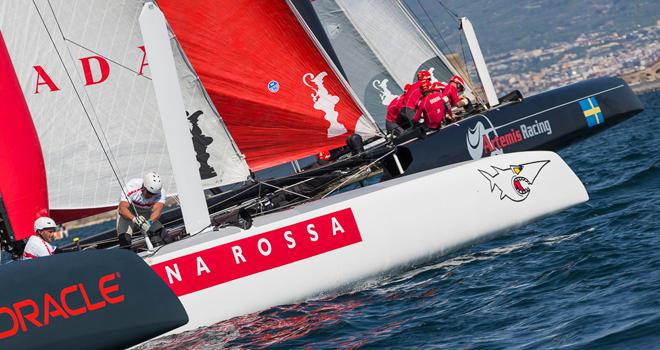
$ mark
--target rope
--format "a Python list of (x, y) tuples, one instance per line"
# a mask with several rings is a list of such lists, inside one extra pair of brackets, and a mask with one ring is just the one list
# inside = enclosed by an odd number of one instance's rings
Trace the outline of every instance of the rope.
[[(113, 153), (109, 147), (107, 151), (103, 143), (104, 139), (108, 147), (109, 145), (107, 137), (100, 127), (101, 133), (97, 130), (78, 90), (64, 62), (64, 60), (47, 26), (40, 10), (35, 1), (33, 0), (33, 4), (52, 43), (73, 88), (87, 118), (108, 162), (115, 178), (120, 186), (122, 192), (128, 199), (128, 195), (125, 190), (125, 185), (122, 181), (113, 163), (113, 161), (117, 163)], [(51, 4), (50, 0), (47, 2), (50, 9), (61, 36), (64, 41), (68, 41), (64, 35)], [(101, 127), (101, 124), (94, 109), (94, 106), (86, 90), (83, 89), (85, 96), (90, 103), (91, 109), (97, 122)], [(74, 61), (71, 51), (67, 49), (71, 61)], [(132, 202), (129, 201), (135, 212), (138, 213)], [(81, 79), (79, 75), (77, 79)], [(103, 136), (103, 140), (102, 140), (101, 135)]]
[(436, 2), (440, 4), (448, 13), (457, 19), (459, 19), (460, 18), (457, 13), (453, 11), (448, 7), (441, 2), (440, 0), (436, 0)]
[[(451, 50), (441, 33), (436, 26), (430, 15), (421, 3), (420, 0), (417, 1), (420, 7), (426, 15), (428, 17), (429, 21), (436, 32), (438, 36), (446, 47), (448, 51), (452, 51)], [(471, 77), (470, 76), (467, 59), (465, 52), (462, 35), (458, 34), (459, 39), (463, 61), (464, 66), (460, 67), (464, 72), (467, 78)], [(456, 20), (460, 31), (460, 26), (461, 24), (459, 15), (453, 11), (440, 0), (435, 1), (451, 16)], [(483, 100), (479, 94), (477, 94), (477, 91), (474, 85), (470, 79), (464, 79), (465, 83), (469, 86), (478, 102), (483, 104)]]
[(363, 168), (347, 178), (334, 188), (322, 196), (320, 198), (324, 198), (328, 196), (345, 185), (347, 182), (361, 174), (366, 169), (368, 169), (376, 163), (388, 156), (396, 151), (396, 147), (372, 162), (363, 167)]
[[(293, 185), (288, 186), (284, 187), (280, 187), (270, 184), (266, 182), (261, 182), (259, 183), (279, 190), (274, 193), (281, 191), (287, 192), (306, 199), (310, 199), (310, 197), (304, 195), (287, 189), (288, 188), (292, 187)], [(311, 178), (306, 180), (299, 183), (298, 184), (311, 180)]]
[[(437, 35), (445, 46), (447, 50), (447, 52), (451, 52), (451, 49), (445, 40), (440, 31), (436, 26), (435, 23), (430, 15), (426, 10), (420, 1), (421, 0), (417, 0), (417, 2), (420, 7), (428, 19), (428, 20), (435, 31)], [(446, 56), (448, 54), (444, 52), (442, 52), (442, 48), (440, 51)]]

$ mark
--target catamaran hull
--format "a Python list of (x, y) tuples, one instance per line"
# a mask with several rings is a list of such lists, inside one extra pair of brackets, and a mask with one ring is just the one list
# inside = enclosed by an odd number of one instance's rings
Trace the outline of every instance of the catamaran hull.
[(203, 233), (167, 246), (145, 259), (181, 299), (191, 321), (176, 332), (210, 324), (277, 305), (292, 303), (330, 291), (347, 288), (361, 281), (424, 261), (524, 224), (549, 214), (586, 201), (588, 196), (584, 186), (560, 157), (550, 152), (525, 152), (468, 162), (404, 177), (303, 205), (286, 211), (257, 218), (254, 227), (243, 232), (233, 229)]
[[(400, 160), (406, 167), (405, 174), (412, 174), (441, 166), (497, 154), (535, 150), (555, 150), (579, 139), (608, 128), (642, 111), (644, 107), (632, 90), (621, 78), (598, 78), (584, 81), (548, 91), (526, 98), (520, 102), (510, 104), (472, 116), (421, 139), (400, 146), (399, 155)], [(391, 159), (384, 165), (390, 177), (399, 175), (396, 166)]]

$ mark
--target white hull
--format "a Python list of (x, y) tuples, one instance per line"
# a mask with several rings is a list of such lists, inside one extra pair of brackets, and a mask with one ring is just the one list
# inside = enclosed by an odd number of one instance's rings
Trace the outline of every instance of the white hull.
[[(300, 206), (293, 209), (257, 218), (252, 228), (244, 231), (232, 228), (203, 233), (166, 246), (153, 255), (145, 259), (181, 298), (191, 322), (173, 332), (179, 332), (283, 304), (292, 303), (330, 291), (440, 255), (588, 200), (588, 194), (579, 179), (557, 155), (551, 152), (526, 152), (502, 155), (428, 171), (360, 189)], [(515, 198), (513, 177), (524, 176), (533, 184), (522, 183), (530, 192)], [(278, 261), (286, 261), (305, 255), (304, 249), (315, 249), (319, 246), (330, 246), (328, 251), (279, 266)], [(314, 237), (305, 228), (311, 221), (320, 237), (314, 242), (310, 240)], [(333, 233), (331, 217), (318, 218), (332, 212), (344, 233), (335, 224)], [(296, 247), (290, 248), (284, 234), (287, 229), (291, 231), (288, 236), (296, 241)], [(257, 248), (257, 237), (265, 237), (271, 246), (262, 241), (263, 255)], [(236, 257), (230, 247), (239, 247), (246, 262)], [(511, 166), (526, 164), (517, 176)], [(304, 221), (302, 227), (287, 227)], [(351, 215), (357, 227), (352, 229)], [(212, 254), (224, 252), (224, 258)], [(228, 281), (217, 284), (223, 278)]]

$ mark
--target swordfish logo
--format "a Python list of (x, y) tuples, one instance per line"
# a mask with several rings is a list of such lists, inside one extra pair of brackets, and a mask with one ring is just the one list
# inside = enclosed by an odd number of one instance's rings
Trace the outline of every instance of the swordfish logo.
[(491, 193), (497, 188), (500, 192), (500, 199), (508, 198), (513, 201), (518, 202), (525, 200), (529, 194), (536, 178), (545, 165), (549, 164), (549, 160), (539, 161), (510, 166), (504, 169), (493, 166), (491, 167), (495, 174), (479, 169), (479, 172), (489, 181)]

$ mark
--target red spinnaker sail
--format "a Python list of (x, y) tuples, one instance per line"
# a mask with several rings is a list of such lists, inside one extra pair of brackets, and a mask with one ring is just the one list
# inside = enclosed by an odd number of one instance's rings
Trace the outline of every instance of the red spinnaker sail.
[(0, 188), (0, 192), (7, 214), (8, 220), (16, 240), (24, 239), (33, 234), (33, 222), (40, 216), (48, 215), (48, 196), (44, 162), (38, 137), (28, 108), (1, 33), (0, 34), (0, 125)]
[(159, 0), (159, 4), (185, 52), (252, 170), (258, 170), (317, 153), (321, 151), (345, 145), (346, 137), (354, 133), (356, 124), (362, 113), (284, 0), (267, 0), (261, 1), (239, 0), (190, 1), (170, 0)]

